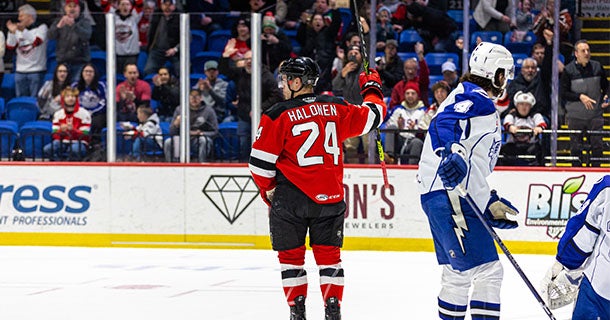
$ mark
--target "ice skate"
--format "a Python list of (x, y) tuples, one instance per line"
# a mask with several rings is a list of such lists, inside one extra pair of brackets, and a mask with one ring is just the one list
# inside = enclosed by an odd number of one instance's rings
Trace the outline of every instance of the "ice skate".
[(301, 296), (296, 297), (294, 301), (295, 304), (292, 306), (290, 306), (290, 320), (306, 320), (305, 297), (301, 295)]
[(331, 297), (326, 300), (325, 315), (325, 320), (341, 320), (341, 316), (339, 302), (337, 298), (335, 297)]

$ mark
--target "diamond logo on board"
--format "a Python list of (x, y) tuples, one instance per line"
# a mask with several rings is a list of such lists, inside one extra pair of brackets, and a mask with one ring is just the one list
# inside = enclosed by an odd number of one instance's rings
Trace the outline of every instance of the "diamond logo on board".
[(208, 180), (202, 190), (203, 193), (230, 223), (233, 224), (251, 203), (255, 200), (259, 193), (258, 187), (256, 186), (252, 177), (248, 175), (238, 176), (212, 175)]

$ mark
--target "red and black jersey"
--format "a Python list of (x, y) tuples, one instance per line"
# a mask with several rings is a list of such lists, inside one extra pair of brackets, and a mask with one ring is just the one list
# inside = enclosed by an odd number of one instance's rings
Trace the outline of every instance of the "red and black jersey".
[(261, 192), (264, 201), (268, 203), (266, 192), (276, 187), (276, 172), (278, 171), (316, 203), (334, 203), (343, 200), (343, 159), (342, 142), (348, 138), (368, 133), (380, 125), (386, 113), (386, 106), (382, 99), (374, 94), (365, 95), (363, 105), (352, 105), (342, 99), (326, 95), (316, 96), (312, 94), (299, 96), (293, 99), (278, 103), (263, 113), (252, 150), (249, 165), (252, 175)]

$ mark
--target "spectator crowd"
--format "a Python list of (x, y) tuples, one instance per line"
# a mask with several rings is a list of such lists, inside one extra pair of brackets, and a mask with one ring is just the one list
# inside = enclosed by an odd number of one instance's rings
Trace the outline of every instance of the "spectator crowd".
[[(178, 161), (180, 125), (180, 36), (179, 13), (189, 13), (191, 34), (191, 88), (189, 95), (190, 150), (193, 158), (200, 162), (223, 160), (217, 148), (228, 145), (235, 150), (230, 160), (247, 162), (251, 144), (252, 31), (260, 33), (262, 42), (261, 106), (263, 111), (284, 98), (278, 86), (277, 69), (285, 59), (299, 55), (311, 57), (321, 68), (316, 92), (340, 97), (353, 104), (362, 104), (357, 78), (363, 64), (362, 51), (373, 45), (377, 55), (370, 59), (381, 76), (388, 114), (382, 127), (385, 150), (391, 163), (417, 164), (430, 120), (459, 82), (465, 41), (469, 41), (471, 51), (480, 41), (490, 41), (510, 46), (517, 59), (515, 79), (509, 84), (504, 96), (496, 101), (505, 129), (502, 153), (506, 165), (543, 165), (550, 151), (549, 135), (544, 131), (551, 126), (552, 112), (551, 97), (552, 67), (555, 63), (560, 73), (559, 125), (575, 131), (570, 135), (572, 164), (580, 167), (583, 150), (588, 150), (595, 157), (602, 157), (604, 148), (602, 136), (588, 133), (604, 130), (603, 110), (608, 107), (608, 81), (603, 66), (591, 59), (590, 44), (584, 39), (576, 39), (572, 20), (573, 8), (561, 7), (559, 22), (561, 60), (552, 61), (554, 1), (532, 0), (505, 1), (479, 0), (473, 9), (470, 39), (464, 39), (461, 21), (449, 10), (447, 0), (379, 0), (373, 9), (368, 1), (359, 0), (358, 18), (347, 8), (339, 8), (334, 0), (207, 0), (191, 1), (169, 0), (52, 0), (51, 14), (41, 15), (28, 1), (17, 1), (14, 12), (0, 15), (0, 83), (4, 83), (2, 93), (6, 106), (13, 99), (31, 97), (38, 110), (35, 120), (48, 122), (50, 140), (44, 148), (44, 158), (52, 160), (105, 160), (99, 157), (105, 147), (107, 97), (115, 93), (120, 147), (125, 161), (144, 161), (151, 159)], [(106, 79), (105, 12), (114, 14), (117, 86), (108, 89)], [(345, 141), (345, 162), (357, 163), (371, 162), (368, 153), (371, 139), (366, 135)], [(261, 30), (251, 30), (250, 13), (262, 13)], [(362, 23), (364, 40), (358, 32), (356, 18)], [(377, 19), (371, 27), (371, 11)]]

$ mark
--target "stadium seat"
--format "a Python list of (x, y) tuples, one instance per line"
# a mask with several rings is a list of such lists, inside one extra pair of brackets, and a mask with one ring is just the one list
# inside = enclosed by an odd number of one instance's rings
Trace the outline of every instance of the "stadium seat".
[(227, 42), (231, 37), (231, 30), (216, 30), (211, 33), (208, 37), (207, 46), (207, 51), (212, 51), (223, 52)]
[(57, 65), (56, 57), (54, 52), (48, 56), (47, 57), (47, 74), (49, 74), (49, 72), (52, 76), (54, 71)]
[[(128, 154), (132, 151), (133, 139), (126, 139), (123, 135), (124, 130), (122, 128), (119, 121), (116, 124), (116, 155), (124, 155)], [(107, 149), (106, 142), (107, 144), (107, 128), (103, 128), (101, 134), (102, 145)], [(135, 128), (138, 124), (133, 122), (131, 123)]]
[(403, 62), (409, 59), (416, 59), (417, 61), (417, 54), (416, 54), (413, 52), (397, 52), (397, 54), (401, 59)]
[(39, 108), (35, 97), (17, 97), (10, 100), (6, 105), (6, 119), (11, 120), (16, 122), (20, 128), (24, 123), (37, 120), (39, 112)]
[(97, 72), (100, 76), (106, 75), (106, 66), (107, 62), (106, 53), (103, 51), (91, 51), (91, 62), (95, 67)]
[(503, 43), (503, 36), (501, 32), (497, 31), (477, 31), (472, 33), (471, 32), (470, 43), (470, 48), (473, 49), (477, 46), (476, 45), (477, 37), (479, 37), (485, 42), (489, 42), (502, 45)]
[(215, 158), (218, 160), (237, 160), (239, 156), (239, 139), (237, 135), (237, 122), (225, 122), (219, 124), (219, 135), (215, 138), (214, 142), (214, 146)]
[[(143, 51), (140, 51), (137, 61), (137, 65), (140, 75), (142, 75), (144, 74), (144, 70), (148, 57), (148, 56), (147, 52)], [(122, 71), (120, 73), (122, 76)]]
[(413, 52), (414, 50), (414, 46), (417, 42), (421, 42), (423, 41), (421, 37), (417, 32), (417, 31), (410, 29), (401, 32), (400, 34), (398, 43), (399, 43), (398, 51), (401, 52)]
[(4, 98), (0, 97), (0, 119), (4, 118), (5, 108), (5, 102)]
[(15, 74), (13, 73), (4, 73), (4, 76), (1, 85), (1, 96), (7, 101), (8, 101), (15, 97), (16, 93), (15, 92)]
[(48, 144), (52, 141), (52, 123), (49, 121), (30, 121), (32, 122), (27, 122), (19, 129), (19, 141), (26, 158), (30, 158), (34, 160), (44, 158), (43, 150), (44, 146)]
[[(430, 89), (432, 88), (433, 85), (439, 81), (443, 80), (444, 79), (442, 75), (430, 75), (429, 77), (430, 81), (429, 86)], [(430, 90), (431, 93), (433, 92)]]
[(5, 120), (0, 120), (0, 157), (5, 158), (9, 158), (11, 154), (13, 148), (18, 137), (18, 125), (15, 121)]
[(199, 80), (200, 79), (204, 79), (208, 77), (203, 73), (191, 73), (190, 76), (190, 84), (191, 88), (195, 86)]
[(513, 57), (515, 66), (515, 78), (519, 73), (521, 68), (524, 60), (525, 59), (529, 57), (527, 54), (519, 53), (513, 53)]
[(191, 56), (191, 73), (204, 73), (204, 64), (210, 60), (219, 61), (222, 55), (222, 51), (205, 51), (197, 53), (195, 56)]
[(504, 46), (513, 54), (517, 53), (530, 54), (533, 46), (536, 41), (536, 35), (530, 31), (526, 33), (522, 41), (518, 42), (511, 42), (511, 38), (513, 34), (513, 31), (508, 31), (504, 36)]
[(352, 21), (354, 13), (348, 8), (338, 8), (342, 21), (342, 26), (341, 35), (345, 35)]
[(190, 51), (191, 58), (195, 56), (196, 54), (205, 50), (206, 46), (207, 35), (205, 31), (199, 30), (191, 30), (191, 34)]
[[(447, 15), (457, 22), (458, 26), (458, 30), (463, 30), (463, 24), (464, 20), (463, 15), (463, 10), (447, 10)], [(472, 15), (473, 15), (473, 11), (471, 10), (469, 14), (469, 29), (470, 33), (474, 32), (478, 30), (478, 26)]]
[(296, 54), (300, 53), (301, 48), (301, 44), (297, 41), (296, 37), (297, 33), (297, 30), (283, 29), (284, 34), (290, 39), (293, 50)]
[(51, 55), (55, 55), (56, 51), (56, 44), (57, 40), (53, 39), (47, 39), (46, 53), (47, 57), (47, 58)]
[(442, 64), (448, 61), (452, 61), (456, 66), (459, 70), (459, 56), (454, 53), (427, 53), (424, 57), (431, 73), (429, 74), (438, 75), (442, 74), (441, 69)]

